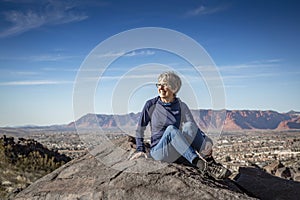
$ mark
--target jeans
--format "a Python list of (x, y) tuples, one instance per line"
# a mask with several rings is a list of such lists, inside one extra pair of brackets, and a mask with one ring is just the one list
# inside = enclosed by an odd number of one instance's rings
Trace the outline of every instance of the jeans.
[(205, 141), (205, 136), (200, 130), (195, 123), (188, 122), (183, 125), (182, 131), (172, 125), (168, 126), (158, 144), (151, 148), (150, 154), (154, 160), (159, 160), (171, 163), (175, 161), (181, 157), (183, 157), (192, 164), (194, 159), (198, 156), (196, 151), (200, 152), (204, 139)]

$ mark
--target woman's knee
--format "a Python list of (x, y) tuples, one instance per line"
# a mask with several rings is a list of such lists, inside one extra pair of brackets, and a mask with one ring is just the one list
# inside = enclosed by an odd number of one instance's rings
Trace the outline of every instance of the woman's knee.
[(196, 133), (198, 129), (198, 126), (193, 122), (187, 122), (185, 123), (184, 123), (182, 128), (183, 132), (194, 133)]
[(179, 129), (173, 125), (169, 125), (166, 129), (165, 131), (172, 132), (176, 131)]
[(166, 129), (164, 133), (164, 134), (166, 138), (168, 143), (172, 141), (173, 140), (175, 139), (173, 138), (179, 138), (177, 137), (181, 135), (181, 131), (175, 126), (173, 125), (169, 125)]

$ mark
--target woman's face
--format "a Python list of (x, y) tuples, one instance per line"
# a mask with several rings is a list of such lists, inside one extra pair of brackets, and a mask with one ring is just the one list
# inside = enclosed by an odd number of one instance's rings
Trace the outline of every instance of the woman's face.
[(165, 99), (173, 99), (174, 95), (174, 94), (170, 88), (169, 84), (168, 84), (165, 82), (159, 82), (157, 85), (158, 91), (158, 95), (159, 93), (160, 98)]

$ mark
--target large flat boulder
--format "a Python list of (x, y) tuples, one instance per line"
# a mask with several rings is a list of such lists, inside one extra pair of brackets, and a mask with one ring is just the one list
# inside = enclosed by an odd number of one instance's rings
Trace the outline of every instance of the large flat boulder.
[(86, 155), (80, 158), (73, 160), (37, 181), (21, 192), (14, 198), (17, 200), (66, 199), (85, 199), (89, 200), (96, 199), (109, 199), (113, 200), (120, 199), (168, 199), (172, 200), (181, 199), (197, 200), (202, 199), (253, 199), (244, 193), (235, 185), (230, 180), (224, 181), (216, 181), (202, 177), (198, 171), (194, 167), (175, 164), (169, 164), (143, 158), (132, 161), (128, 159), (134, 150), (130, 146), (126, 140), (121, 139), (114, 144), (114, 148), (110, 145), (102, 145), (91, 150), (91, 154)]

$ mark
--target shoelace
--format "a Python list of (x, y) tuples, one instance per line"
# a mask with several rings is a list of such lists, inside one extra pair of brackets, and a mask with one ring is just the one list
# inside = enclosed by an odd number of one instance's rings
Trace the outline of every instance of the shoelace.
[(219, 166), (212, 166), (211, 169), (212, 167), (212, 172), (216, 173), (220, 172), (218, 173), (222, 172), (222, 168)]
[(215, 165), (212, 165), (208, 168), (210, 168), (210, 173), (218, 178), (220, 178), (224, 173), (224, 168), (221, 166), (217, 165), (213, 164)]

